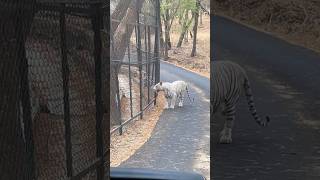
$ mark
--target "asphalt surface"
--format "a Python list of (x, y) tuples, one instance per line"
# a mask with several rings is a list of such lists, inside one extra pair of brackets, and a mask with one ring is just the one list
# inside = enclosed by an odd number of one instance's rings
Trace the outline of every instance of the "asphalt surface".
[(177, 107), (174, 109), (164, 110), (149, 140), (132, 156), (126, 161), (121, 164), (120, 167), (124, 167), (147, 168), (165, 170), (190, 171), (194, 171), (200, 173), (209, 179), (210, 171), (210, 110), (209, 106), (210, 100), (210, 86), (209, 79), (170, 64), (161, 61), (161, 81), (172, 82), (176, 80), (185, 80), (190, 86), (190, 96), (195, 98), (194, 103), (190, 103), (186, 96), (184, 107)]
[[(307, 180), (320, 179), (320, 82), (320, 55), (308, 49), (293, 45), (264, 33), (259, 32), (219, 16), (215, 16), (211, 20), (215, 29), (211, 35), (214, 39), (212, 46), (214, 50), (213, 56), (215, 60), (228, 60), (236, 62), (244, 67), (247, 71), (254, 95), (258, 113), (263, 116), (267, 114), (271, 117), (270, 125), (264, 129), (258, 126), (250, 115), (244, 97), (239, 102), (233, 135), (233, 143), (228, 145), (213, 144), (212, 168), (213, 178), (217, 180), (224, 179), (267, 180), (271, 179), (280, 180), (298, 180), (303, 179)], [(214, 119), (212, 140), (216, 142), (217, 134), (217, 129), (221, 128), (221, 115), (215, 115)]]

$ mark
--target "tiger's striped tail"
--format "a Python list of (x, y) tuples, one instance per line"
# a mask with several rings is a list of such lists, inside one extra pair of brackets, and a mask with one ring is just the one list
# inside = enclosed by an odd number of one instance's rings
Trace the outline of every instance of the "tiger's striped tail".
[(186, 86), (186, 87), (186, 91), (190, 102), (193, 103), (194, 102), (194, 98), (192, 98), (192, 101), (190, 95), (189, 96), (188, 86)]
[(253, 97), (253, 95), (251, 89), (250, 84), (248, 79), (245, 79), (244, 87), (245, 91), (245, 93), (247, 100), (250, 112), (251, 112), (251, 114), (256, 122), (261, 126), (267, 126), (267, 124), (268, 124), (270, 120), (269, 116), (266, 116), (266, 121), (262, 121), (260, 117), (257, 113), (254, 102)]

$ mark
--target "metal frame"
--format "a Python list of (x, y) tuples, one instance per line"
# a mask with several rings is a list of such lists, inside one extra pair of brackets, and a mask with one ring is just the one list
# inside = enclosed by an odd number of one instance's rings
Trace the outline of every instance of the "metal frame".
[[(102, 99), (102, 82), (103, 78), (102, 59), (102, 47), (101, 30), (109, 27), (104, 27), (103, 19), (109, 20), (110, 13), (103, 13), (103, 11), (108, 11), (110, 7), (104, 5), (101, 1), (89, 1), (84, 8), (67, 6), (74, 3), (69, 3), (61, 1), (52, 3), (39, 3), (33, 8), (34, 12), (43, 11), (58, 12), (60, 15), (59, 19), (60, 29), (60, 39), (61, 61), (62, 63), (61, 68), (63, 84), (64, 121), (65, 133), (64, 139), (65, 141), (65, 146), (67, 174), (68, 179), (80, 179), (87, 175), (92, 171), (96, 171), (97, 176), (97, 180), (105, 179), (105, 168), (107, 160), (104, 158), (109, 151), (104, 149), (103, 124), (103, 117), (104, 103)], [(70, 72), (68, 62), (66, 36), (66, 15), (71, 15), (91, 19), (92, 25), (92, 29), (94, 33), (94, 50), (95, 72), (95, 84), (96, 124), (96, 154), (97, 160), (80, 172), (75, 174), (73, 167), (72, 141), (71, 140), (72, 132), (70, 118), (70, 104), (69, 100)], [(122, 133), (122, 128), (129, 122), (138, 117), (142, 118), (144, 111), (148, 108), (156, 101), (150, 97), (150, 86), (159, 81), (160, 74), (159, 41), (159, 21), (160, 9), (156, 16), (157, 25), (153, 25), (140, 23), (139, 16), (140, 11), (137, 11), (138, 19), (137, 23), (127, 23), (135, 26), (138, 39), (137, 41), (138, 63), (131, 62), (130, 51), (130, 44), (128, 41), (128, 51), (129, 63), (122, 63), (129, 66), (130, 92), (131, 118), (123, 122), (121, 120), (119, 126), (109, 133), (112, 133), (118, 130)], [(23, 107), (23, 119), (26, 131), (25, 134), (27, 147), (29, 179), (35, 179), (34, 148), (31, 112), (31, 107), (29, 90), (28, 67), (28, 61), (26, 58), (25, 45), (25, 37), (19, 37), (20, 53), (22, 63), (20, 67), (22, 71), (21, 78), (21, 86), (24, 90), (21, 95), (21, 100)], [(132, 84), (131, 67), (136, 65), (139, 69), (140, 105), (140, 112), (134, 115), (132, 109)], [(144, 106), (142, 102), (143, 94), (143, 83), (142, 70), (144, 65), (146, 67), (147, 77), (148, 97), (147, 104)], [(153, 27), (155, 31), (154, 48), (154, 53), (151, 53), (151, 38), (150, 31)], [(142, 50), (140, 32), (142, 26), (145, 30), (144, 40), (146, 49)], [(158, 0), (154, 0), (156, 8), (160, 8)], [(145, 62), (142, 59), (142, 53), (146, 54)], [(110, 76), (107, 72), (107, 81), (110, 81)], [(107, 66), (110, 68), (111, 63)], [(150, 77), (152, 82), (150, 84)]]
[[(101, 163), (105, 161), (104, 157), (103, 140), (102, 128), (103, 112), (104, 106), (103, 108), (102, 93), (102, 71), (101, 66), (102, 62), (101, 56), (102, 50), (102, 46), (100, 30), (103, 28), (102, 17), (103, 15), (100, 8), (102, 4), (98, 2), (98, 4), (93, 5), (92, 10), (93, 12), (97, 12), (93, 15), (92, 19), (92, 23), (94, 32), (94, 43), (95, 75), (96, 79), (95, 83), (96, 105), (96, 147), (97, 145), (96, 154), (97, 158), (101, 160)], [(104, 179), (104, 169), (103, 164), (97, 167), (97, 179), (100, 180)]]
[(60, 15), (60, 36), (61, 42), (62, 64), (62, 74), (63, 84), (64, 104), (64, 114), (65, 134), (66, 152), (67, 162), (66, 160), (67, 170), (67, 176), (69, 177), (73, 177), (72, 154), (71, 131), (70, 118), (70, 113), (69, 92), (69, 73), (70, 75), (68, 64), (66, 48), (66, 34), (65, 13), (65, 4), (62, 4)]
[[(137, 19), (136, 22), (128, 22), (126, 25), (126, 33), (128, 30), (128, 26), (134, 26), (134, 35), (136, 40), (135, 44), (131, 44), (129, 40), (127, 43), (127, 53), (126, 53), (128, 60), (126, 63), (121, 60), (115, 59), (111, 59), (111, 64), (119, 64), (128, 66), (129, 71), (128, 75), (129, 79), (129, 88), (130, 114), (130, 118), (125, 120), (119, 120), (119, 125), (115, 126), (110, 132), (110, 134), (117, 132), (121, 135), (123, 131), (123, 127), (132, 121), (138, 118), (143, 118), (144, 112), (147, 108), (148, 109), (151, 105), (156, 103), (156, 96), (151, 97), (151, 86), (160, 81), (160, 76), (160, 47), (159, 27), (160, 11), (160, 0), (154, 0), (152, 1), (154, 8), (158, 8), (155, 16), (147, 15), (155, 19), (155, 24), (145, 23), (140, 21), (140, 13), (138, 9), (136, 12)], [(133, 113), (132, 88), (133, 79), (132, 76), (132, 66), (137, 67), (139, 76), (138, 82), (139, 88), (139, 112)], [(132, 61), (132, 45), (137, 52), (137, 58), (135, 62)], [(144, 89), (143, 85), (146, 79), (147, 94), (144, 94)], [(154, 34), (155, 38), (151, 40), (151, 29), (154, 30)], [(142, 99), (146, 96), (148, 102), (144, 105), (144, 100)], [(120, 22), (119, 20), (111, 19), (112, 22)], [(130, 39), (131, 34), (130, 36), (127, 32), (127, 40)], [(143, 77), (143, 73), (147, 73), (144, 81)], [(151, 47), (152, 41), (154, 44), (153, 50)], [(141, 57), (143, 53), (146, 57)], [(142, 44), (142, 39), (144, 43), (144, 47)], [(142, 30), (145, 33), (141, 33)], [(114, 37), (111, 35), (112, 39)], [(145, 71), (143, 72), (144, 67)]]
[[(68, 6), (64, 3), (46, 3), (36, 4), (35, 12), (40, 11), (60, 12), (60, 46), (62, 57), (62, 65), (61, 67), (63, 83), (64, 120), (65, 132), (65, 145), (67, 172), (66, 176), (72, 179), (80, 179), (92, 171), (96, 170), (97, 174), (97, 180), (105, 179), (105, 168), (106, 162), (104, 148), (102, 120), (103, 116), (102, 85), (102, 73), (101, 64), (102, 44), (100, 31), (103, 29), (103, 16), (109, 16), (109, 13), (102, 14), (102, 10), (107, 10), (100, 1), (94, 2), (87, 2), (87, 8), (73, 7)], [(96, 156), (98, 160), (93, 163), (81, 172), (74, 174), (72, 154), (72, 146), (71, 137), (72, 133), (70, 123), (69, 83), (69, 72), (66, 42), (66, 27), (65, 16), (66, 14), (80, 17), (91, 18), (93, 33), (94, 31), (94, 49), (95, 73), (96, 115)], [(28, 62), (26, 58), (24, 43), (25, 43), (25, 38), (21, 36), (21, 41), (19, 44), (21, 45), (22, 77), (21, 85), (24, 91), (22, 93), (23, 114), (23, 118), (26, 129), (25, 135), (28, 147), (27, 147), (29, 155), (28, 154), (29, 179), (35, 179), (35, 173), (34, 150), (34, 146), (32, 134), (32, 129), (31, 110), (29, 89), (28, 70)], [(108, 73), (107, 77), (108, 81), (110, 77)]]
[(21, 77), (20, 85), (21, 87), (20, 92), (21, 90), (21, 97), (23, 121), (24, 125), (25, 132), (24, 132), (26, 148), (26, 152), (27, 158), (26, 157), (27, 169), (27, 178), (30, 179), (34, 179), (35, 177), (35, 173), (34, 150), (33, 133), (32, 122), (31, 110), (30, 93), (29, 89), (28, 66), (28, 61), (26, 57), (25, 44), (26, 37), (23, 36), (23, 24), (21, 15), (20, 13), (20, 17), (18, 19), (19, 30), (17, 30), (17, 37), (18, 51), (20, 59), (21, 62), (19, 63), (20, 67)]

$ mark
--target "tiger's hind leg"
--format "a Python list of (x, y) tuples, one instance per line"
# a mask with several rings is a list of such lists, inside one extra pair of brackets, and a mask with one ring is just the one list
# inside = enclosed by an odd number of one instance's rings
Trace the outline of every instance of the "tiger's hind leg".
[(179, 95), (178, 99), (179, 97), (179, 102), (178, 106), (181, 107), (183, 106), (183, 96), (181, 92), (180, 91)]
[(169, 108), (174, 109), (175, 103), (176, 103), (177, 95), (176, 93), (173, 93), (170, 103)]
[(169, 107), (169, 103), (170, 99), (169, 98), (165, 98), (165, 102), (164, 109), (168, 109)]
[(228, 144), (232, 143), (232, 129), (234, 124), (235, 116), (235, 104), (233, 103), (226, 103), (225, 109), (224, 111), (226, 118), (226, 119), (223, 130), (220, 133), (220, 138), (219, 142), (222, 144)]

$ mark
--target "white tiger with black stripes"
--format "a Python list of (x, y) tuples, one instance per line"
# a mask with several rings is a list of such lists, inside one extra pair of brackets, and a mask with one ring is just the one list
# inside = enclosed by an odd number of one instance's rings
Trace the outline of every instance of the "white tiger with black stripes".
[(160, 82), (156, 84), (153, 88), (153, 90), (157, 92), (160, 91), (164, 91), (164, 92), (166, 99), (166, 103), (164, 107), (165, 109), (170, 108), (174, 108), (176, 103), (177, 97), (179, 100), (178, 106), (181, 107), (183, 106), (184, 97), (183, 96), (184, 92), (187, 92), (189, 99), (191, 102), (190, 96), (188, 90), (188, 84), (184, 81), (178, 80), (180, 81), (175, 81), (171, 83), (169, 82)]
[(235, 63), (228, 61), (212, 61), (211, 71), (213, 72), (212, 80), (213, 86), (212, 92), (213, 100), (211, 103), (213, 114), (217, 111), (218, 107), (223, 103), (225, 108), (224, 107), (223, 115), (226, 116), (226, 121), (223, 129), (220, 133), (219, 143), (232, 143), (232, 130), (235, 118), (236, 105), (239, 99), (240, 95), (244, 92), (247, 98), (249, 109), (254, 119), (258, 124), (262, 126), (266, 126), (270, 119), (266, 115), (266, 121), (262, 121), (257, 112), (254, 104), (253, 97), (247, 75), (244, 69), (239, 65)]

